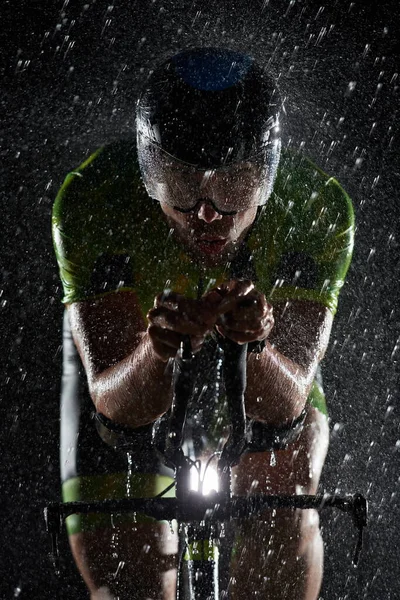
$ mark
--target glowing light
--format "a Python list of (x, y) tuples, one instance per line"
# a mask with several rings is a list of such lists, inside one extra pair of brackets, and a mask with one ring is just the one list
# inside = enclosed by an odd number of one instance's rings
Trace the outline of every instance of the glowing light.
[(205, 471), (205, 464), (202, 463), (200, 473), (200, 483), (199, 480), (199, 474), (197, 468), (193, 467), (190, 472), (190, 489), (194, 491), (199, 491), (199, 482), (202, 495), (207, 496), (212, 490), (219, 491), (219, 483), (217, 471), (214, 467), (209, 465)]

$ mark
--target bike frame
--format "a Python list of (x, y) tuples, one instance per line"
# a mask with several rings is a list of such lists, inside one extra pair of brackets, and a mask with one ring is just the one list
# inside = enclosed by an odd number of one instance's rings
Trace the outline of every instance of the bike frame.
[(328, 507), (336, 508), (351, 515), (358, 534), (353, 563), (357, 565), (362, 546), (363, 529), (367, 524), (367, 501), (361, 494), (343, 496), (329, 495), (270, 495), (262, 494), (245, 497), (233, 496), (231, 490), (231, 468), (238, 463), (245, 447), (247, 438), (244, 396), (246, 381), (247, 344), (239, 345), (222, 338), (220, 344), (224, 353), (223, 371), (231, 425), (231, 431), (218, 460), (217, 469), (221, 489), (206, 496), (189, 489), (189, 474), (194, 462), (183, 453), (182, 445), (188, 404), (192, 395), (196, 373), (196, 358), (191, 351), (189, 338), (186, 339), (174, 362), (172, 407), (168, 419), (164, 416), (155, 424), (153, 439), (155, 447), (166, 464), (175, 469), (175, 498), (150, 498), (111, 500), (87, 502), (53, 503), (44, 509), (47, 530), (52, 540), (52, 558), (57, 572), (59, 573), (57, 541), (65, 518), (74, 513), (143, 513), (158, 520), (179, 521), (178, 575), (177, 596), (178, 600), (219, 600), (218, 549), (222, 524), (238, 519), (251, 518), (260, 515), (264, 510), (281, 508), (321, 510)]

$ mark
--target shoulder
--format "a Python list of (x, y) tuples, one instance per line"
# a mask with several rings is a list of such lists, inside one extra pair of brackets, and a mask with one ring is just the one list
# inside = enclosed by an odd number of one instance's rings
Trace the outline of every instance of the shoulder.
[(123, 213), (128, 220), (136, 211), (141, 210), (146, 206), (147, 195), (141, 180), (137, 157), (135, 141), (123, 140), (106, 145), (96, 150), (79, 166), (68, 173), (54, 201), (52, 215), (53, 228), (63, 229), (68, 236), (68, 231), (91, 222), (91, 229), (95, 230), (97, 226), (111, 227), (113, 223)]
[(272, 194), (262, 212), (254, 231), (261, 243), (265, 244), (268, 240), (276, 246), (285, 246), (308, 247), (318, 244), (326, 248), (329, 239), (346, 234), (348, 244), (352, 244), (354, 232), (354, 213), (351, 199), (340, 184), (337, 179), (327, 174), (310, 160), (302, 155), (287, 150), (283, 152), (276, 180)]
[(136, 153), (136, 147), (134, 143), (130, 141), (119, 141), (100, 147), (95, 151), (83, 162), (79, 166), (68, 173), (60, 189), (56, 199), (56, 203), (67, 195), (71, 196), (77, 193), (82, 194), (88, 193), (92, 194), (98, 190), (125, 183), (130, 179), (140, 179)]
[(52, 217), (52, 233), (54, 247), (64, 291), (64, 302), (73, 303), (124, 288), (133, 289), (136, 280), (147, 265), (145, 258), (147, 248), (146, 241), (149, 236), (149, 225), (160, 219), (141, 182), (135, 143), (129, 141), (115, 143), (101, 147), (79, 166), (68, 174), (54, 202)]
[(277, 177), (272, 196), (272, 203), (291, 214), (294, 218), (298, 217), (302, 220), (306, 217), (307, 224), (309, 219), (318, 216), (322, 224), (334, 221), (338, 227), (341, 223), (350, 226), (355, 218), (351, 199), (336, 178), (326, 173), (308, 158), (301, 154), (286, 149), (282, 155)]
[(273, 193), (264, 208), (249, 241), (258, 275), (266, 291), (276, 300), (311, 300), (324, 305), (335, 313), (339, 291), (343, 285), (350, 262), (354, 243), (354, 216), (351, 200), (337, 180), (325, 173), (306, 157), (286, 150), (282, 157)]

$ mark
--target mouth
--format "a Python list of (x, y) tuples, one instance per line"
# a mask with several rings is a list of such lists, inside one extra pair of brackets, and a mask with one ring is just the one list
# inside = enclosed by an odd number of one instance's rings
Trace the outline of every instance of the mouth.
[(200, 251), (206, 254), (211, 255), (216, 255), (221, 253), (225, 247), (228, 242), (228, 238), (214, 237), (210, 237), (202, 237), (195, 240), (196, 245)]

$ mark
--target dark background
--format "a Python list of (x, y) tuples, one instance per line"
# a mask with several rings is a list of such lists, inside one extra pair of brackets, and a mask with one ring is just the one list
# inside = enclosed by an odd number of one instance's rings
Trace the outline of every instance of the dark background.
[(320, 489), (344, 492), (361, 491), (370, 500), (370, 525), (360, 566), (353, 570), (350, 559), (356, 537), (349, 517), (326, 512), (322, 518), (325, 547), (325, 575), (321, 597), (325, 600), (400, 598), (398, 587), (400, 555), (398, 541), (400, 444), (398, 390), (399, 335), (399, 214), (397, 189), (399, 182), (399, 55), (396, 45), (400, 10), (398, 3), (378, 2), (259, 0), (211, 3), (179, 0), (108, 1), (1, 1), (1, 215), (2, 237), (0, 307), (2, 352), (0, 482), (1, 513), (0, 546), (0, 598), (78, 599), (88, 597), (71, 560), (65, 539), (61, 541), (63, 572), (57, 580), (48, 558), (49, 547), (41, 512), (45, 503), (59, 499), (58, 450), (58, 406), (60, 371), (61, 290), (50, 235), (51, 204), (66, 173), (99, 145), (132, 131), (135, 95), (156, 61), (189, 45), (219, 44), (247, 50), (271, 69), (287, 99), (285, 142), (311, 156), (322, 168), (339, 179), (354, 201), (357, 229), (354, 259), (341, 297), (328, 352), (324, 362), (324, 380), (330, 408), (331, 444)]

